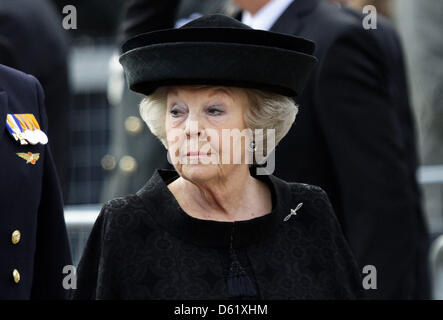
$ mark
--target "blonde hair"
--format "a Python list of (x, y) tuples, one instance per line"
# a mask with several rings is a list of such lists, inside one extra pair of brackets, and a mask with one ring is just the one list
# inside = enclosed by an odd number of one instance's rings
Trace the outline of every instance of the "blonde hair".
[[(257, 89), (241, 88), (248, 98), (249, 103), (249, 107), (244, 115), (244, 119), (246, 126), (254, 131), (256, 129), (263, 129), (263, 144), (256, 141), (256, 145), (263, 148), (255, 152), (260, 152), (264, 155), (268, 155), (272, 150), (267, 150), (268, 145), (267, 140), (266, 129), (275, 129), (275, 147), (288, 132), (292, 125), (298, 112), (298, 107), (293, 100), (289, 97), (274, 93)], [(161, 141), (164, 146), (168, 149), (165, 130), (166, 110), (166, 104), (168, 87), (159, 87), (150, 95), (145, 97), (140, 104), (140, 114), (152, 133)], [(196, 89), (212, 87), (210, 86), (195, 85)]]

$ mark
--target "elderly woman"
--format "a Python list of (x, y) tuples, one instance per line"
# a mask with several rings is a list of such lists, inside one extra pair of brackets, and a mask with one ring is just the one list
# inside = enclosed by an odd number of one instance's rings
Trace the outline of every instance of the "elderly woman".
[(319, 187), (298, 183), (288, 183), (272, 175), (272, 166), (263, 167), (264, 161), (293, 124), (297, 111), (293, 97), (298, 95), (316, 60), (312, 55), (314, 47), (313, 42), (291, 36), (252, 29), (231, 18), (221, 15), (200, 17), (178, 29), (157, 31), (135, 37), (124, 45), (121, 60), (131, 89), (146, 95), (140, 107), (141, 114), (150, 129), (164, 144), (175, 170), (157, 170), (144, 187), (135, 194), (107, 202), (103, 207), (91, 233), (77, 271), (77, 289), (73, 291), (76, 299), (352, 299), (359, 297), (361, 285), (360, 274), (338, 224), (327, 196)]

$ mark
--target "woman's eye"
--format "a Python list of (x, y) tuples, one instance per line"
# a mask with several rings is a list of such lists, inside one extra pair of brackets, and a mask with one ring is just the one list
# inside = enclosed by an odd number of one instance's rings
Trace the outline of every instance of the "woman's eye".
[(224, 113), (224, 110), (223, 109), (219, 107), (212, 106), (208, 108), (207, 111), (210, 115), (216, 116), (220, 115)]
[(172, 116), (173, 117), (180, 117), (184, 112), (183, 108), (176, 105), (175, 105), (171, 108), (170, 113)]

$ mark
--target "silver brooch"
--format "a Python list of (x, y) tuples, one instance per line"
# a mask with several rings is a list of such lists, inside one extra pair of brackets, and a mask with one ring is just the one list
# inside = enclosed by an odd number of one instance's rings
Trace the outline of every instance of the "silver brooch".
[(288, 220), (293, 216), (297, 215), (297, 211), (302, 207), (303, 203), (299, 203), (295, 209), (291, 209), (291, 213), (285, 217), (283, 221), (287, 221)]

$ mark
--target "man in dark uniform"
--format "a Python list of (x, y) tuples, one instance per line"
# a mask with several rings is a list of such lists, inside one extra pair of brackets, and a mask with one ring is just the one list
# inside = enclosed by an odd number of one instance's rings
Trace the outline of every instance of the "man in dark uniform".
[(63, 287), (63, 267), (72, 263), (70, 250), (63, 213), (63, 202), (57, 175), (46, 135), (48, 126), (44, 105), (44, 94), (40, 84), (36, 78), (0, 64), (0, 130), (1, 134), (0, 153), (0, 187), (2, 191), (0, 195), (0, 257), (0, 299), (64, 299), (67, 292)]
[(45, 105), (49, 121), (50, 131), (54, 134), (50, 142), (53, 156), (64, 195), (68, 195), (70, 152), (70, 134), (69, 117), (71, 106), (71, 96), (68, 75), (68, 32), (62, 28), (62, 13), (57, 11), (50, 0), (6, 0), (0, 2), (0, 63), (13, 68), (35, 76), (41, 84), (45, 93)]
[[(412, 128), (408, 119), (410, 108), (403, 96), (408, 92), (394, 92), (403, 87), (393, 84), (397, 76), (392, 76), (389, 54), (379, 34), (371, 30), (365, 30), (361, 19), (332, 3), (322, 0), (295, 0), (286, 2), (287, 6), (271, 25), (270, 31), (286, 33), (311, 39), (316, 43), (315, 56), (320, 60), (298, 102), (300, 107), (296, 122), (285, 139), (276, 148), (275, 175), (288, 181), (303, 182), (320, 186), (328, 193), (344, 232), (362, 269), (366, 265), (374, 265), (377, 271), (377, 290), (367, 290), (368, 297), (379, 299), (429, 299), (427, 271), (427, 232), (420, 206), (417, 184), (415, 176), (416, 158)], [(267, 1), (235, 0), (243, 9), (257, 12), (265, 7), (277, 6), (284, 1)], [(270, 14), (263, 14), (263, 10), (256, 16), (265, 16), (264, 21), (250, 20), (256, 25), (269, 25)], [(244, 16), (242, 11), (236, 19), (250, 18), (251, 14)]]

